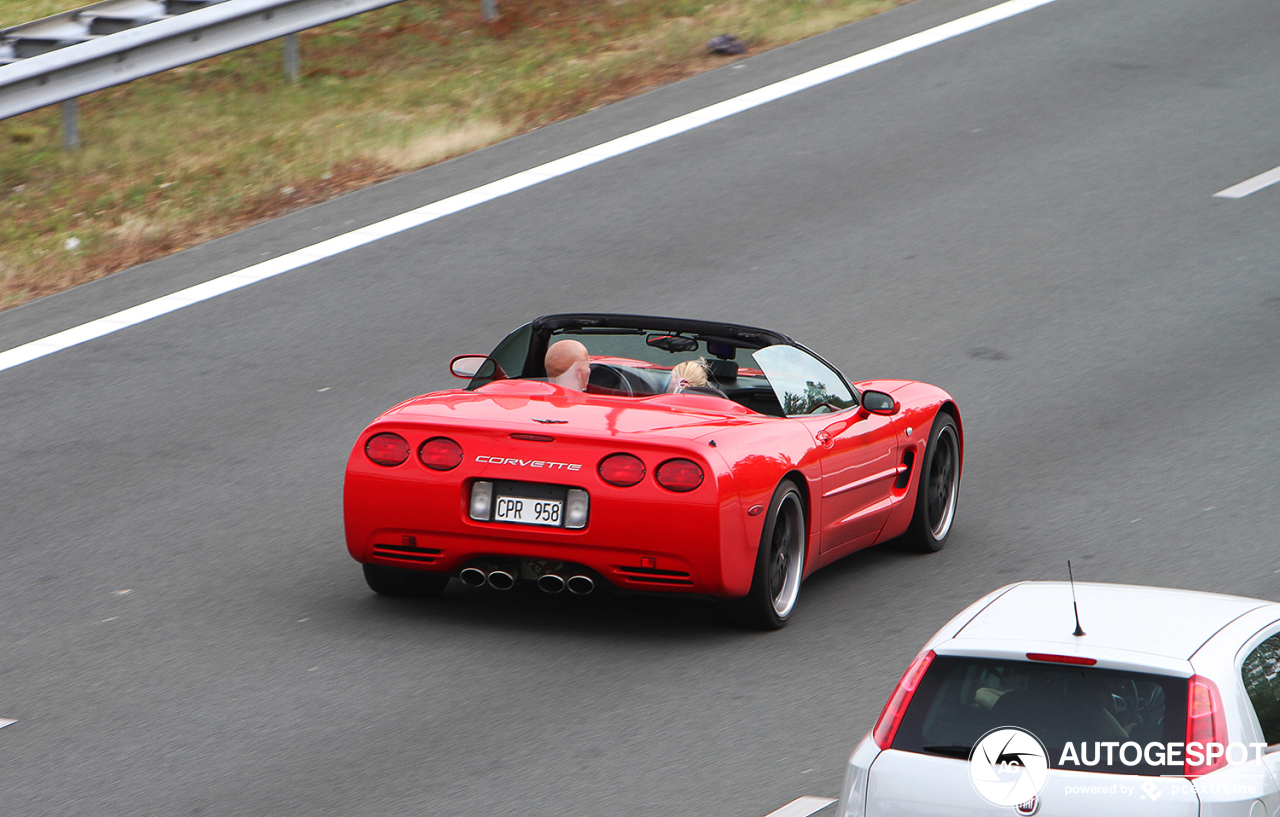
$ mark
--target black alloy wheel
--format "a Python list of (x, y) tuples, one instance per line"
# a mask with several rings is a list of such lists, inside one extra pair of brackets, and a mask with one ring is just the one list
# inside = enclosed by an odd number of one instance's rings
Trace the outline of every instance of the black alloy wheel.
[(759, 629), (776, 630), (784, 626), (794, 610), (803, 574), (807, 533), (805, 508), (799, 489), (791, 480), (784, 480), (777, 488), (771, 501), (763, 530), (751, 590), (741, 602), (743, 617), (747, 624)]
[(935, 419), (921, 467), (915, 510), (903, 543), (911, 549), (923, 552), (938, 552), (944, 547), (953, 526), (958, 499), (961, 460), (958, 432), (954, 418), (943, 410)]

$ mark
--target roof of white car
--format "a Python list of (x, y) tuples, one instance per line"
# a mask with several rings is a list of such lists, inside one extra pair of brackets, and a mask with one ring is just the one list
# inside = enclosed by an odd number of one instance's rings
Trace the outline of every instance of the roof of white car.
[(1026, 582), (1010, 586), (953, 635), (957, 641), (970, 640), (1056, 643), (1086, 649), (1090, 646), (1187, 659), (1213, 635), (1236, 618), (1271, 602), (1241, 597), (1175, 589), (1100, 583), (1075, 583), (1075, 595), (1084, 636), (1075, 636), (1071, 586), (1065, 582)]

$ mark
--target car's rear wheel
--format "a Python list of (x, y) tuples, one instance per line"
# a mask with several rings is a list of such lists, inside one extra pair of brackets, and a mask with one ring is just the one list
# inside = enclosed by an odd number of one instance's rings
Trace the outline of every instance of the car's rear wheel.
[(375, 592), (382, 595), (402, 597), (425, 598), (438, 596), (445, 588), (449, 580), (449, 575), (433, 574), (373, 564), (363, 564), (363, 571), (368, 586)]
[(902, 541), (907, 548), (922, 552), (938, 552), (944, 547), (953, 525), (958, 498), (961, 465), (959, 439), (956, 423), (952, 415), (944, 411), (936, 416), (921, 465), (915, 510), (907, 532)]
[(807, 527), (803, 499), (797, 486), (789, 479), (779, 484), (771, 501), (763, 530), (751, 588), (747, 596), (740, 602), (744, 621), (758, 629), (775, 630), (784, 626), (794, 610), (803, 573)]

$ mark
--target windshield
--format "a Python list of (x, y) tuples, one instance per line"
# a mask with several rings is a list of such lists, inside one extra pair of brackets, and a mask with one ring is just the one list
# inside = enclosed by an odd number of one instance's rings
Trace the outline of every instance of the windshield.
[[(627, 328), (579, 327), (553, 330), (541, 336), (529, 324), (519, 328), (500, 343), (489, 356), (497, 366), (485, 366), (467, 387), (474, 390), (492, 381), (511, 378), (546, 379), (543, 357), (548, 346), (567, 339), (584, 344), (590, 357), (590, 378), (585, 391), (590, 393), (628, 397), (652, 396), (681, 391), (726, 399), (759, 413), (780, 417), (786, 414), (769, 379), (751, 356), (758, 348), (747, 341), (687, 332), (669, 332)], [(789, 371), (784, 364), (767, 357), (770, 367), (783, 376)], [(804, 351), (788, 346), (773, 346), (769, 349), (790, 349), (811, 360)], [(842, 382), (838, 375), (822, 377), (823, 382)]]
[[(676, 334), (617, 329), (600, 332), (561, 331), (553, 332), (549, 340), (553, 343), (562, 340), (577, 340), (586, 346), (593, 360), (602, 359), (612, 359), (631, 366), (660, 368), (668, 371), (678, 363), (690, 360), (700, 360), (708, 358), (707, 343), (691, 337)], [(716, 348), (730, 360), (736, 359), (737, 348), (721, 344)]]
[(556, 383), (596, 394), (627, 397), (647, 397), (678, 392), (723, 398), (760, 414), (783, 417), (839, 411), (858, 406), (857, 394), (834, 368), (784, 336), (769, 331), (730, 324), (637, 316), (569, 316), (543, 317), (512, 332), (489, 356), (494, 365), (483, 365), (467, 387), (473, 390), (499, 379), (548, 379), (545, 359), (549, 349), (565, 340), (579, 343), (587, 349), (589, 376), (584, 387), (572, 378), (566, 384), (557, 372)]
[[(729, 343), (701, 338), (688, 334), (625, 329), (556, 330), (549, 337), (549, 344), (567, 340), (581, 342), (589, 352), (592, 373), (586, 391), (617, 396), (648, 396), (684, 390), (692, 390), (728, 397), (726, 390), (748, 388), (751, 377), (761, 378), (760, 371), (741, 367), (736, 360), (739, 348)], [(692, 367), (679, 365), (692, 362)]]
[[(906, 712), (891, 748), (905, 751), (965, 758), (973, 746), (990, 730), (1012, 725), (1033, 733), (1046, 747), (1050, 767), (1069, 770), (1141, 775), (1182, 774), (1183, 760), (1165, 766), (1151, 763), (1158, 756), (1147, 753), (1136, 763), (1123, 762), (1117, 748), (1131, 742), (1143, 749), (1150, 743), (1171, 744), (1186, 741), (1186, 678), (1050, 663), (937, 656), (929, 667)], [(1134, 760), (1134, 750), (1127, 751), (1124, 760)]]

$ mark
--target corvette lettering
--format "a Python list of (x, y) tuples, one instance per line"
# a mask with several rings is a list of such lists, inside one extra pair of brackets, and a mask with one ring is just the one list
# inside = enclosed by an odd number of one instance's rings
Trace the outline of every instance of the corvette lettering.
[(514, 458), (496, 457), (482, 455), (476, 457), (476, 462), (480, 463), (514, 465), (523, 467), (542, 468), (557, 470), (577, 471), (581, 469), (581, 464), (575, 464), (536, 460), (526, 460)]

